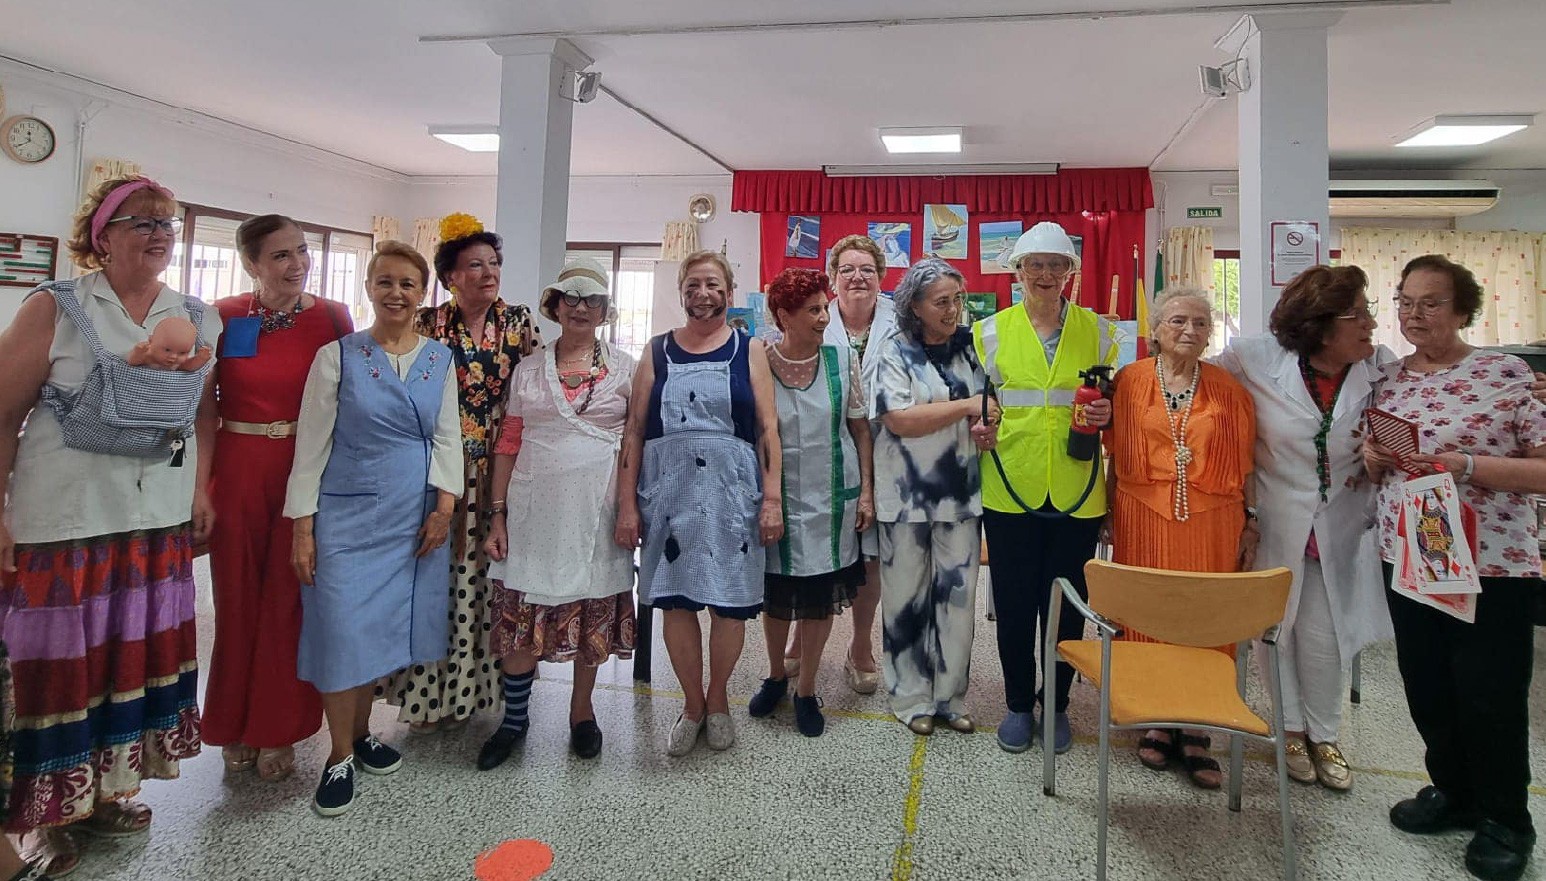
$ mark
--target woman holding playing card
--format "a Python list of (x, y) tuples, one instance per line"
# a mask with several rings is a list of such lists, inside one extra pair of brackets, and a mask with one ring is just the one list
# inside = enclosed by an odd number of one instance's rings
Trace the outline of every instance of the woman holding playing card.
[(1364, 445), (1368, 472), (1379, 479), (1379, 538), (1387, 582), (1398, 562), (1398, 521), (1408, 469), (1419, 473), (1450, 472), (1476, 514), (1476, 561), (1482, 589), (1475, 606), (1475, 623), (1467, 623), (1411, 598), (1387, 591), (1400, 669), (1412, 718), (1426, 746), (1426, 766), (1433, 783), (1390, 809), (1391, 824), (1408, 833), (1431, 834), (1459, 828), (1476, 830), (1465, 856), (1467, 870), (1483, 879), (1515, 879), (1522, 874), (1536, 839), (1526, 800), (1531, 773), (1528, 749), (1528, 697), (1533, 664), (1533, 606), (1542, 566), (1532, 494), (1546, 492), (1546, 406), (1532, 394), (1532, 372), (1519, 357), (1477, 350), (1460, 335), (1483, 309), (1483, 291), (1470, 270), (1439, 255), (1424, 255), (1405, 265), (1395, 300), (1400, 330), (1417, 351), (1385, 369), (1386, 378), (1375, 398), (1375, 407), (1420, 426), (1421, 453), (1401, 458), (1371, 439)]

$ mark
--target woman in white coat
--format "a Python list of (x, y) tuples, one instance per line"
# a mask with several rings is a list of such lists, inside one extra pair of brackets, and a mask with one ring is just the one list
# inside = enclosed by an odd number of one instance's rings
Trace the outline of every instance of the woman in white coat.
[(1343, 706), (1344, 672), (1362, 647), (1392, 635), (1372, 528), (1374, 488), (1365, 475), (1358, 432), (1384, 364), (1396, 359), (1392, 352), (1371, 342), (1376, 324), (1367, 296), (1367, 277), (1360, 268), (1316, 266), (1290, 281), (1270, 316), (1271, 335), (1235, 340), (1217, 361), (1252, 393), (1257, 411), (1256, 476), (1258, 509), (1246, 513), (1259, 518), (1261, 537), (1255, 568), (1289, 567), (1295, 577), (1279, 638), (1288, 774), (1296, 780), (1346, 791), (1352, 784), (1352, 773), (1337, 744)]

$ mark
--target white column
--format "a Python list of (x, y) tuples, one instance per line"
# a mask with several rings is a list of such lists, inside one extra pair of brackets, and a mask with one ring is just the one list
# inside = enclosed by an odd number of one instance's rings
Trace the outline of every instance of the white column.
[(565, 39), (516, 39), (491, 40), (489, 46), (502, 60), (497, 191), (494, 227), (504, 240), (501, 295), (510, 302), (528, 304), (535, 315), (540, 288), (554, 279), (562, 266), (567, 234), (573, 102), (559, 94), (559, 87), (593, 61)]
[[(1240, 276), (1241, 324), (1244, 334), (1264, 332), (1283, 285), (1273, 283), (1271, 224), (1278, 221), (1310, 221), (1319, 225), (1321, 263), (1329, 260), (1328, 56), (1326, 31), (1342, 17), (1340, 12), (1268, 13), (1245, 16), (1217, 46), (1246, 60), (1250, 86), (1238, 96), (1241, 272)], [(1277, 281), (1286, 281), (1280, 266)]]

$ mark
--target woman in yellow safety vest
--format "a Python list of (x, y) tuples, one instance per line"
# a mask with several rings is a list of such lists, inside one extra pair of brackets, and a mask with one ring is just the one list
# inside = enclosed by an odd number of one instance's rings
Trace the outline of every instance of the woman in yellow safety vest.
[[(1115, 365), (1117, 354), (1115, 325), (1064, 298), (1063, 291), (1080, 265), (1080, 256), (1063, 227), (1042, 221), (1020, 236), (1009, 260), (1025, 293), (1024, 300), (974, 325), (976, 352), (1003, 409), (996, 451), (985, 454), (982, 465), (983, 524), (993, 570), (992, 589), (1008, 713), (998, 730), (999, 744), (1010, 753), (1028, 750), (1034, 729), (1032, 705), (1047, 706), (1037, 686), (1035, 646), (1044, 640), (1052, 581), (1063, 576), (1085, 596), (1083, 566), (1094, 554), (1107, 503), (1099, 453), (1086, 462), (1067, 454), (1075, 391), (1082, 383), (1081, 373), (1096, 365)], [(1066, 713), (1072, 668), (1058, 663), (1054, 699), (1056, 752), (1067, 751), (1072, 739)], [(1093, 428), (1103, 428), (1111, 419), (1110, 401), (1103, 399), (1085, 405), (1082, 417)], [(1058, 623), (1059, 639), (1078, 639), (1083, 628), (1079, 614), (1067, 605)]]

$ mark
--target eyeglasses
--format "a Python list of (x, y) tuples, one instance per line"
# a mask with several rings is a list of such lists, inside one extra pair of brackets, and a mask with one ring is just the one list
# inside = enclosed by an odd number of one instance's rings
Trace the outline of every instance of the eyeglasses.
[(158, 218), (139, 216), (120, 216), (109, 219), (108, 224), (123, 222), (130, 223), (129, 229), (140, 236), (147, 237), (151, 236), (158, 228), (167, 233), (174, 236), (179, 235), (183, 227), (183, 220), (179, 217)]
[(1175, 331), (1184, 331), (1189, 327), (1198, 331), (1207, 331), (1212, 329), (1212, 320), (1205, 318), (1199, 318), (1189, 319), (1182, 316), (1174, 316), (1163, 323)]
[(1044, 261), (1037, 259), (1024, 259), (1019, 265), (1021, 270), (1033, 276), (1048, 273), (1055, 275), (1064, 275), (1072, 272), (1072, 264), (1065, 260), (1053, 261)]
[(1430, 314), (1451, 303), (1453, 299), (1427, 300), (1414, 300), (1397, 295), (1393, 299), (1398, 313), (1407, 313)]
[(582, 302), (591, 309), (600, 309), (606, 307), (608, 300), (608, 295), (602, 294), (581, 295), (573, 292), (564, 292), (561, 300), (570, 307), (579, 307)]
[(843, 265), (838, 268), (838, 275), (844, 278), (849, 278), (856, 274), (866, 278), (872, 278), (878, 275), (878, 271), (876, 267), (867, 265), (863, 266)]

